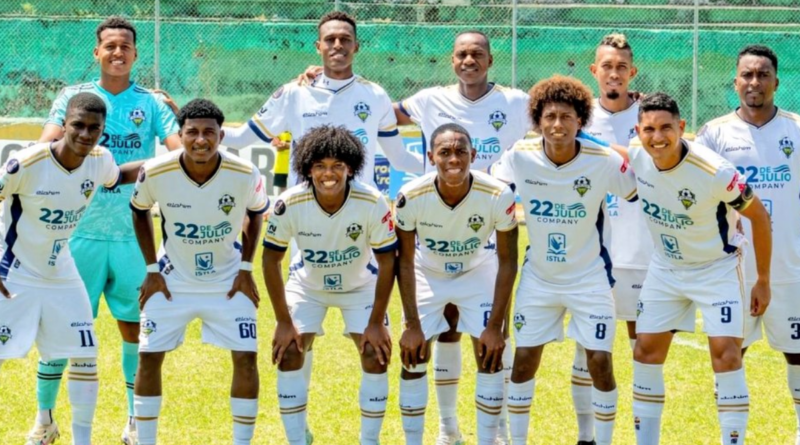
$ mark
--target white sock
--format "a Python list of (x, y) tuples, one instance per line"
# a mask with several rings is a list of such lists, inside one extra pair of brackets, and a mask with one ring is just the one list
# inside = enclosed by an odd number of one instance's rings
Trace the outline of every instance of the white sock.
[(653, 365), (645, 364), (634, 361), (633, 400), (633, 412), (635, 427), (635, 432), (638, 445), (658, 445), (660, 440), (660, 423), (665, 401), (665, 393), (663, 373), (663, 365)]
[(434, 378), (440, 418), (440, 434), (451, 436), (459, 434), (457, 415), (457, 395), (462, 366), (460, 342), (452, 343), (444, 343), (436, 341), (434, 347)]
[(230, 400), (231, 411), (233, 419), (233, 445), (250, 445), (253, 437), (258, 411), (258, 399), (244, 399), (231, 397)]
[(71, 359), (70, 363), (67, 388), (73, 416), (72, 424), (73, 438), (73, 445), (91, 445), (92, 423), (97, 403), (99, 386), (96, 359)]
[(36, 423), (39, 425), (43, 425), (46, 426), (52, 424), (53, 420), (52, 414), (52, 410), (48, 409), (46, 410), (39, 410), (37, 413)]
[(388, 376), (386, 372), (379, 374), (372, 374), (362, 371), (362, 376), (359, 394), (359, 403), (361, 411), (361, 445), (378, 445), (381, 430), (385, 414), (388, 398), (389, 391)]
[(629, 344), (632, 352), (633, 351), (635, 350), (636, 339), (629, 339)]
[(745, 441), (749, 410), (749, 395), (745, 377), (744, 367), (739, 370), (715, 374), (718, 387), (718, 414), (722, 435), (722, 445), (743, 445)]
[(293, 371), (277, 371), (277, 385), (278, 399), (282, 423), (283, 423), (288, 443), (291, 445), (305, 445), (306, 411), (308, 396), (308, 392), (304, 376), (303, 369)]
[(405, 434), (405, 441), (406, 445), (422, 445), (423, 441), (425, 417), (425, 412), (428, 400), (428, 376), (425, 375), (420, 378), (411, 380), (400, 379), (400, 392), (399, 396), (403, 430)]
[(302, 369), (307, 388), (311, 389), (310, 388), (310, 384), (312, 372), (313, 358), (313, 350), (311, 350), (306, 352), (304, 356), (304, 360)]
[(595, 438), (597, 445), (611, 445), (612, 441), (615, 422), (615, 418), (617, 409), (618, 393), (617, 389), (607, 392), (601, 391), (593, 387), (592, 392), (593, 407), (595, 414)]
[(158, 419), (160, 412), (162, 400), (162, 396), (154, 396), (156, 397), (134, 395), (134, 409), (137, 427), (138, 439), (138, 445), (156, 445)]
[(503, 390), (503, 402), (498, 429), (498, 437), (502, 438), (508, 441), (508, 414), (507, 407), (508, 387), (513, 366), (513, 350), (511, 347), (510, 340), (507, 339), (505, 348), (502, 356), (503, 364), (504, 383)]
[(588, 366), (586, 352), (582, 345), (576, 342), (576, 348), (572, 368), (571, 389), (572, 397), (578, 423), (578, 441), (592, 441), (594, 438), (594, 410), (592, 407), (592, 381)]
[(518, 383), (510, 382), (508, 389), (508, 400), (509, 428), (511, 435), (511, 443), (514, 445), (523, 445), (527, 443), (528, 430), (530, 421), (530, 412), (535, 393), (535, 378), (526, 382)]
[(787, 376), (788, 386), (794, 402), (794, 405), (798, 422), (798, 430), (796, 442), (796, 445), (800, 445), (800, 365), (787, 365)]
[(477, 412), (477, 436), (479, 445), (494, 445), (498, 431), (498, 425), (503, 404), (504, 371), (491, 374), (483, 373), (478, 373), (476, 379), (476, 387), (475, 400)]

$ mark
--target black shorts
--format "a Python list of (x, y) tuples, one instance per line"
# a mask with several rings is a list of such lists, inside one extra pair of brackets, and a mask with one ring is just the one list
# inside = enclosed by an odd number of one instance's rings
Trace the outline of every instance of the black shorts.
[(287, 187), (288, 178), (288, 174), (283, 174), (275, 173), (274, 178), (273, 185), (276, 187), (280, 187), (284, 188)]

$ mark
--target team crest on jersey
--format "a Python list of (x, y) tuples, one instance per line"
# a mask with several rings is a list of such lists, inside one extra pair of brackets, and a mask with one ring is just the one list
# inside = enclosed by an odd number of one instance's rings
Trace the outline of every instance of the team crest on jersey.
[(143, 183), (145, 181), (146, 177), (146, 172), (144, 166), (142, 166), (139, 171), (138, 177), (137, 179), (139, 183)]
[(591, 183), (590, 179), (586, 178), (585, 176), (581, 176), (574, 181), (573, 189), (578, 192), (582, 198), (591, 188)]
[(371, 114), (370, 106), (363, 102), (360, 102), (355, 105), (354, 110), (354, 114), (364, 123)]
[(223, 211), (227, 216), (235, 206), (235, 200), (231, 195), (225, 194), (220, 198), (218, 202), (219, 204), (218, 208)]
[(363, 232), (362, 226), (356, 223), (352, 223), (347, 227), (346, 231), (346, 235), (354, 241), (356, 241)]
[(406, 202), (406, 198), (403, 193), (398, 193), (396, 200), (396, 207), (398, 208), (402, 208), (405, 206)]
[(526, 321), (524, 315), (520, 313), (516, 313), (514, 316), (514, 326), (518, 332), (522, 329), (522, 327), (526, 325)]
[(87, 200), (91, 195), (94, 190), (95, 190), (95, 186), (94, 182), (88, 179), (87, 179), (82, 182), (81, 187), (81, 192), (85, 197)]
[(470, 216), (468, 220), (468, 225), (473, 231), (477, 232), (485, 225), (483, 217), (479, 215), (475, 214), (471, 216)]
[(278, 216), (282, 215), (284, 214), (286, 210), (286, 206), (284, 202), (284, 201), (279, 199), (276, 203), (274, 209), (273, 213)]
[(779, 142), (779, 150), (786, 155), (787, 159), (790, 158), (794, 150), (793, 142), (787, 137), (783, 137)]
[(696, 197), (694, 193), (690, 190), (687, 187), (679, 191), (678, 198), (687, 211), (692, 205), (696, 204)]
[(138, 128), (146, 119), (145, 111), (140, 108), (136, 108), (131, 111), (129, 115), (129, 118)]
[(489, 118), (489, 122), (495, 130), (499, 132), (502, 127), (507, 124), (506, 114), (498, 109), (490, 114)]
[(141, 321), (140, 326), (140, 335), (146, 338), (153, 333), (157, 332), (157, 325), (154, 321), (147, 319)]
[(0, 327), (0, 344), (4, 345), (13, 337), (11, 333), (11, 330), (8, 326), (4, 325)]
[(730, 433), (730, 440), (731, 444), (738, 444), (739, 438), (739, 432), (735, 430)]

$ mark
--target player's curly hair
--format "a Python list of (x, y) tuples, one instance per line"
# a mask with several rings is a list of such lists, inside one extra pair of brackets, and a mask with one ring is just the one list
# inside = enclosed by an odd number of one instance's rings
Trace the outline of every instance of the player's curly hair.
[(298, 141), (293, 153), (292, 168), (299, 178), (311, 184), (311, 170), (314, 163), (326, 158), (332, 158), (343, 162), (350, 168), (350, 175), (348, 179), (358, 176), (363, 169), (365, 163), (366, 151), (361, 141), (343, 126), (324, 125), (312, 129)]
[(96, 29), (96, 36), (98, 45), (101, 41), (101, 34), (104, 30), (109, 29), (124, 29), (132, 32), (134, 44), (136, 44), (137, 33), (135, 27), (127, 20), (119, 16), (111, 16), (100, 23)]
[(539, 130), (539, 124), (545, 106), (550, 103), (563, 103), (572, 106), (581, 122), (581, 129), (591, 120), (593, 96), (592, 91), (585, 85), (575, 78), (558, 75), (554, 75), (535, 84), (529, 91), (530, 101), (530, 116), (535, 130)]
[(222, 126), (225, 118), (223, 113), (212, 101), (205, 99), (193, 99), (181, 108), (178, 114), (177, 119), (180, 128), (183, 127), (187, 119), (203, 119), (201, 118), (215, 119), (218, 125)]
[(105, 120), (107, 113), (107, 107), (100, 97), (92, 93), (87, 92), (83, 92), (75, 95), (70, 98), (67, 104), (66, 110), (66, 114), (69, 115), (74, 111), (80, 111), (98, 113), (102, 115)]
[(351, 25), (353, 29), (353, 36), (356, 37), (357, 35), (356, 25), (356, 21), (354, 17), (344, 12), (340, 11), (331, 11), (322, 16), (318, 24), (318, 32), (322, 25), (330, 21), (342, 21), (347, 23)]

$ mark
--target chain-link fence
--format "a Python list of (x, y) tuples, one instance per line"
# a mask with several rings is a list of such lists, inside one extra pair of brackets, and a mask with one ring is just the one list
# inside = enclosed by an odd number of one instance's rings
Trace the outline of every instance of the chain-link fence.
[[(478, 29), (490, 35), (495, 64), (489, 75), (494, 82), (526, 89), (538, 80), (554, 73), (573, 75), (594, 87), (588, 67), (593, 60), (596, 43), (611, 30), (627, 33), (640, 71), (631, 88), (644, 92), (662, 90), (676, 96), (692, 128), (735, 107), (738, 101), (732, 89), (736, 54), (747, 43), (769, 44), (779, 54), (781, 86), (800, 84), (800, 58), (794, 57), (800, 44), (800, 1), (796, 0), (641, 0), (378, 0), (357, 2), (325, 0), (156, 0), (148, 2), (124, 0), (7, 0), (0, 2), (0, 117), (44, 117), (59, 88), (100, 76), (92, 55), (97, 24), (108, 15), (126, 15), (138, 29), (138, 57), (133, 76), (140, 85), (167, 89), (180, 104), (200, 95), (218, 101), (232, 121), (245, 121), (278, 86), (320, 60), (315, 51), (316, 22), (323, 13), (336, 9), (351, 13), (359, 19), (358, 35), (362, 45), (355, 64), (356, 72), (382, 85), (395, 100), (408, 96), (423, 87), (456, 82), (449, 61), (454, 34), (465, 29)], [(791, 110), (800, 110), (800, 91), (785, 86), (778, 94), (778, 105)]]

